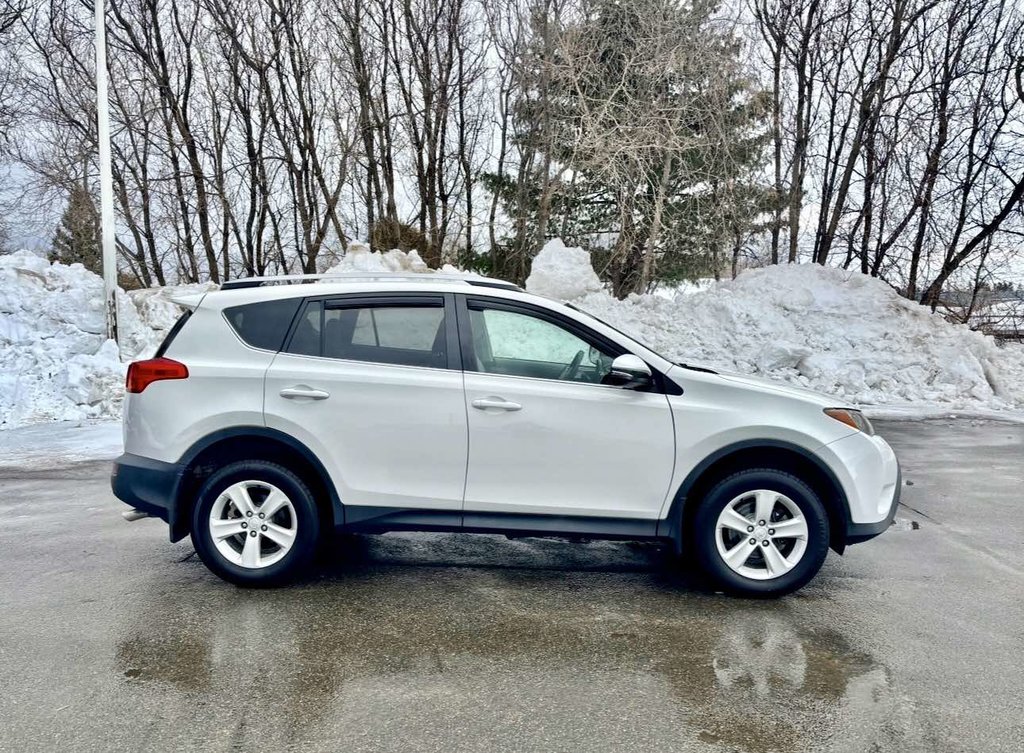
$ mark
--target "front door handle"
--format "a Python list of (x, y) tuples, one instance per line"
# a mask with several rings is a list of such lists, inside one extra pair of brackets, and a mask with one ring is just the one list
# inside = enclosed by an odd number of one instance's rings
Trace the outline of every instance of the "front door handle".
[(494, 409), (508, 411), (516, 411), (521, 410), (522, 406), (521, 404), (505, 400), (499, 397), (478, 398), (471, 403), (473, 407), (481, 410)]
[(288, 399), (305, 398), (315, 400), (323, 400), (329, 398), (330, 393), (326, 391), (300, 385), (282, 389), (279, 394), (283, 397)]

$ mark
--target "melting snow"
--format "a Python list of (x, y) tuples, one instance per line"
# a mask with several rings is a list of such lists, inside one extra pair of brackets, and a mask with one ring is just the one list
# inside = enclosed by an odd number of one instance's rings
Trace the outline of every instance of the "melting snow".
[(592, 288), (593, 271), (584, 251), (573, 249), (565, 255), (560, 241), (544, 246), (533, 268), (558, 269), (562, 280), (545, 280), (539, 287), (526, 282), (531, 292), (574, 291), (573, 296), (559, 295), (646, 343), (670, 359), (781, 380), (835, 396), (847, 402), (871, 406), (918, 405), (934, 413), (936, 408), (986, 411), (1024, 408), (1024, 345), (999, 346), (992, 338), (951, 323), (916, 303), (901, 297), (882, 281), (859, 273), (812, 265), (781, 265), (745, 271), (736, 278), (698, 291), (667, 295), (634, 295), (623, 302)]
[[(117, 294), (122, 351), (106, 337), (102, 279), (78, 264), (68, 266), (51, 262), (28, 251), (0, 256), (0, 427), (7, 428), (45, 421), (79, 421), (90, 418), (119, 416), (127, 361), (151, 355), (181, 311), (168, 298), (182, 288), (158, 288)], [(210, 286), (188, 286), (200, 290)]]
[[(532, 292), (572, 302), (640, 339), (671, 359), (773, 378), (831, 394), (846, 402), (876, 407), (875, 414), (904, 415), (908, 412), (1003, 412), (1024, 409), (1024, 345), (997, 346), (993, 339), (954, 324), (899, 296), (881, 281), (857, 273), (811, 265), (785, 265), (743, 272), (737, 279), (698, 289), (665, 290), (618, 301), (604, 290), (585, 251), (552, 240), (535, 259), (526, 287)], [(101, 279), (79, 265), (54, 264), (28, 251), (0, 257), (0, 428), (10, 428), (33, 423), (119, 417), (126, 362), (150, 356), (180, 312), (169, 298), (183, 288), (157, 288), (118, 294), (122, 348), (105, 338)], [(371, 252), (364, 244), (351, 244), (346, 256), (331, 272), (430, 272), (416, 252)], [(211, 286), (183, 286), (200, 292)], [(442, 272), (461, 273), (448, 266)]]

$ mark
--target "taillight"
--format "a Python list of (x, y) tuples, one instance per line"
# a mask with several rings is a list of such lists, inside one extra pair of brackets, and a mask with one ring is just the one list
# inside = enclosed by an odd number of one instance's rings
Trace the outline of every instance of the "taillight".
[(156, 381), (188, 378), (189, 374), (187, 367), (182, 363), (166, 358), (162, 357), (130, 363), (126, 379), (126, 390), (131, 393), (142, 393), (147, 386)]

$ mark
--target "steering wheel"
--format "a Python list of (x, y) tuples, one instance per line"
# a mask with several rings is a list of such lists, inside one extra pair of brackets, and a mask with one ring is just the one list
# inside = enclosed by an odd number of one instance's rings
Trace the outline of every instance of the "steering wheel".
[(575, 378), (585, 354), (583, 350), (581, 350), (576, 353), (571, 362), (563, 369), (558, 378), (561, 380), (571, 380)]

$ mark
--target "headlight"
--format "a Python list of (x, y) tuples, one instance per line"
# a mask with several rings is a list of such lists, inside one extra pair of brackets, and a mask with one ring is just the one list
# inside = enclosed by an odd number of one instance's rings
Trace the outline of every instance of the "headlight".
[(829, 408), (823, 410), (826, 415), (868, 435), (874, 435), (874, 430), (872, 424), (860, 411), (851, 409), (841, 408)]

